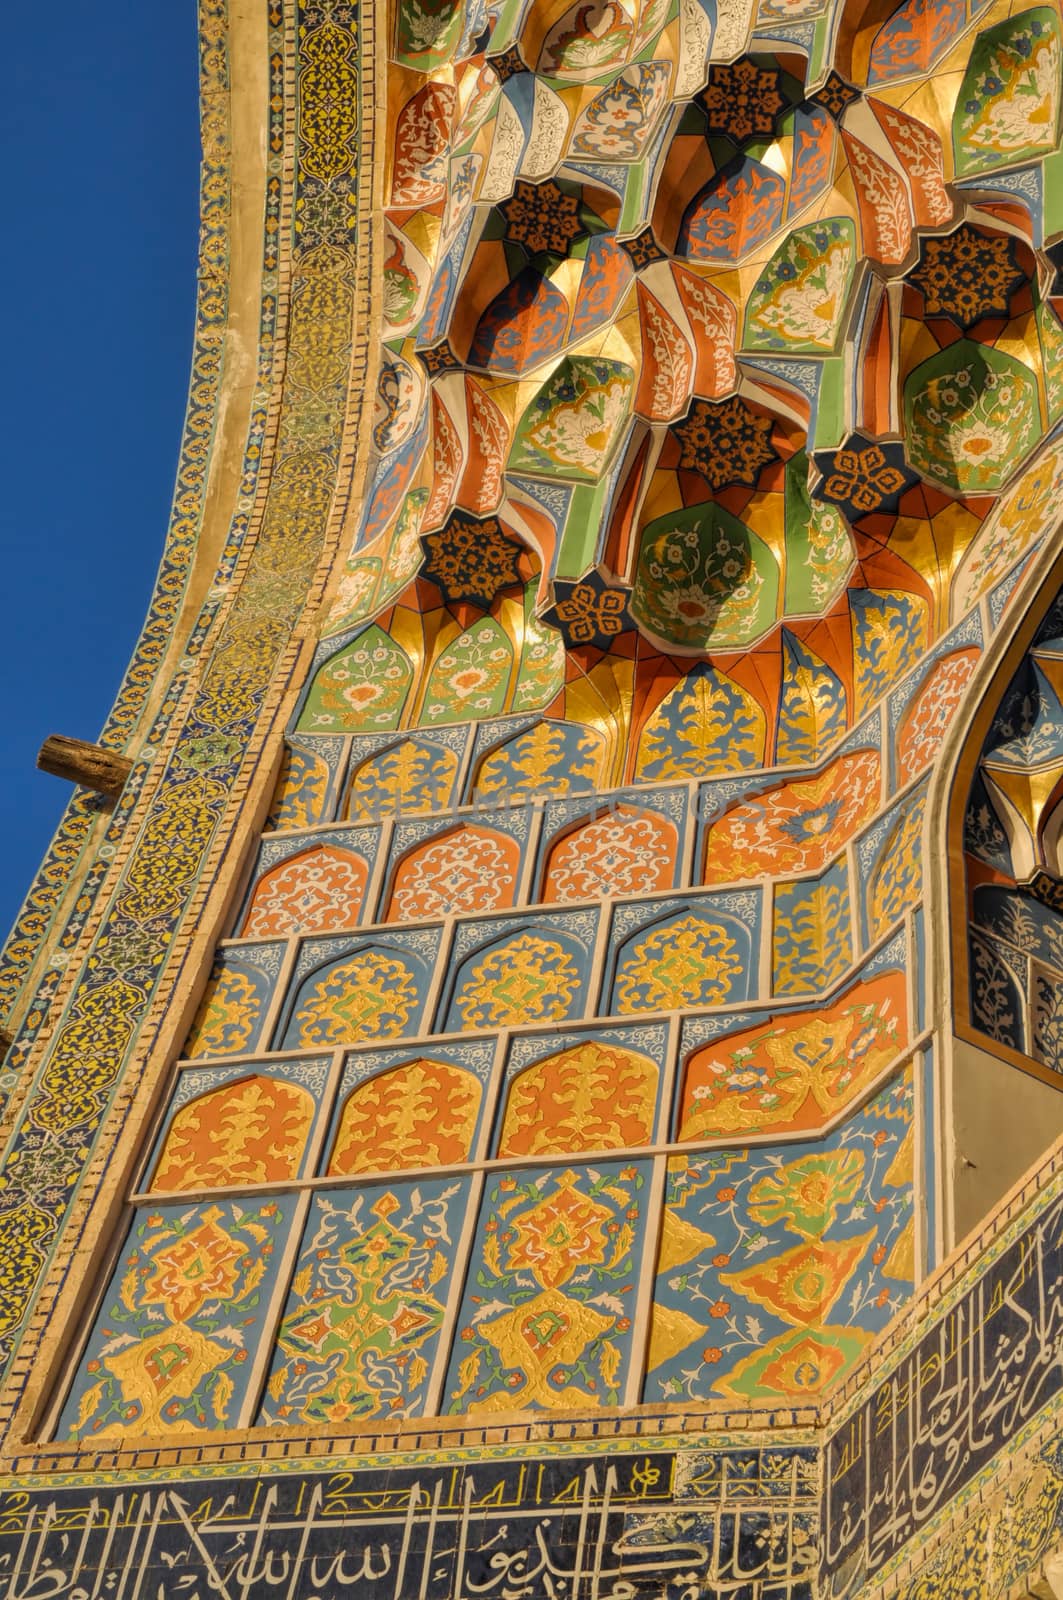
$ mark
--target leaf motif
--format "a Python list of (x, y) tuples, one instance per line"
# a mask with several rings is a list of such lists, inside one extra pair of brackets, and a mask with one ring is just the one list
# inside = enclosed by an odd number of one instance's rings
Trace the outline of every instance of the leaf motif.
[(94, 1412), (102, 1397), (105, 1383), (101, 1380), (85, 1391), (80, 1400), (77, 1417), (72, 1431), (76, 1434), (80, 1432)]
[(844, 732), (846, 727), (845, 698), (840, 680), (816, 655), (784, 633), (784, 654), (785, 671), (780, 700), (779, 728), (776, 745), (776, 758), (779, 765), (816, 762)]
[(245, 1349), (245, 1338), (242, 1330), (234, 1326), (226, 1326), (213, 1331), (212, 1337), (216, 1340), (220, 1340), (238, 1349)]
[(460, 1386), (454, 1398), (461, 1398), (469, 1389), (475, 1381), (479, 1371), (481, 1356), (481, 1351), (477, 1348), (461, 1361), (459, 1365), (458, 1377)]
[(654, 418), (667, 419), (675, 414), (687, 393), (692, 366), (690, 352), (676, 324), (640, 281), (638, 285), (638, 298), (648, 346), (645, 375), (639, 391), (639, 407)]
[(474, 1325), (486, 1319), (503, 1314), (511, 1309), (508, 1302), (498, 1299), (494, 1299), (477, 1307), (471, 1319)]
[(484, 1265), (493, 1276), (498, 1277), (504, 1275), (501, 1263), (497, 1234), (489, 1234), (484, 1237), (483, 1253)]
[(623, 1315), (625, 1308), (623, 1300), (617, 1296), (606, 1293), (602, 1293), (588, 1300), (588, 1304), (602, 1307), (612, 1312), (619, 1317)]
[(619, 1346), (613, 1343), (605, 1343), (602, 1347), (600, 1368), (603, 1381), (608, 1388), (616, 1388), (621, 1359), (621, 1352)]
[(102, 1359), (128, 1346), (139, 1342), (133, 1334), (123, 1333), (112, 1338), (99, 1348), (98, 1355)]
[(234, 1384), (226, 1372), (220, 1372), (212, 1391), (211, 1402), (213, 1413), (218, 1422), (222, 1424), (226, 1421), (228, 1405), (232, 1398), (234, 1390)]
[(614, 1246), (607, 1270), (616, 1267), (627, 1257), (634, 1239), (634, 1230), (629, 1223), (623, 1223), (614, 1238)]
[(245, 1274), (239, 1293), (235, 1298), (237, 1303), (246, 1301), (265, 1275), (267, 1268), (267, 1262), (260, 1258), (253, 1261)]
[(814, 886), (807, 883), (780, 888), (776, 901), (775, 950), (775, 988), (778, 993), (798, 994), (818, 992), (843, 972), (852, 960), (852, 944), (848, 918), (848, 898), (840, 869), (835, 867), (827, 878)]
[(409, 1389), (412, 1394), (423, 1382), (428, 1372), (428, 1364), (422, 1355), (415, 1355), (410, 1361), (407, 1373)]

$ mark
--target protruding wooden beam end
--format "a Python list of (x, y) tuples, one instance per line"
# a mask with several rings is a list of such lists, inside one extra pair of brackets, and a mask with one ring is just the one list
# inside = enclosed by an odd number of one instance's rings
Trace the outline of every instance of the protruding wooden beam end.
[(113, 798), (120, 794), (131, 770), (132, 761), (100, 745), (58, 735), (51, 735), (45, 740), (37, 756), (37, 767), (46, 772)]

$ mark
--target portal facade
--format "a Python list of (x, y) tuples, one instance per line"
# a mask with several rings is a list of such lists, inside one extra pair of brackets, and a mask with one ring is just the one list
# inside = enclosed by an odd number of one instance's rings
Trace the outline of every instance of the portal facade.
[(202, 4), (202, 292), (174, 514), (152, 610), (103, 742), (134, 762), (118, 802), (77, 791), (0, 964), (9, 1028), (0, 1191), (0, 1571), (12, 1600), (60, 1596), (624, 1600), (1063, 1595), (1063, 866), (1063, 364), (1060, 12), (1055, 6), (758, 0), (401, 0), (394, 6)]

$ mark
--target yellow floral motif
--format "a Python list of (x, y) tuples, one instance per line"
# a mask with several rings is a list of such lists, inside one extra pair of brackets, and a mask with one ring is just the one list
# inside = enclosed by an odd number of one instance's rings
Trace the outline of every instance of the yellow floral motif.
[[(34, 1122), (40, 1127), (55, 1129), (77, 1126), (93, 1114), (104, 1086), (109, 1081), (113, 1060), (143, 997), (140, 990), (118, 977), (96, 988), (87, 988), (76, 996), (63, 1031), (64, 1049), (57, 1052), (42, 1076), (42, 1097), (34, 1112)], [(0, 1225), (0, 1258), (4, 1253), (5, 1236), (17, 1240), (18, 1265), (8, 1262), (6, 1270), (21, 1280), (26, 1236), (36, 1237), (42, 1213), (31, 1206), (27, 1215), (24, 1209), (6, 1212)], [(0, 1272), (0, 1282), (9, 1282)]]
[(871, 939), (876, 940), (899, 920), (904, 911), (918, 902), (922, 889), (921, 849), (925, 799), (924, 792), (895, 825), (875, 867), (869, 884), (868, 911)]
[(604, 742), (601, 735), (590, 729), (582, 729), (573, 740), (574, 729), (543, 721), (489, 754), (481, 764), (476, 783), (477, 794), (491, 794), (502, 790), (510, 794), (563, 793), (573, 788), (587, 788), (599, 781)]
[[(189, 1398), (202, 1380), (228, 1360), (232, 1351), (184, 1323), (176, 1323), (117, 1353), (105, 1358), (103, 1364), (119, 1382), (123, 1401), (129, 1405), (136, 1403), (141, 1407), (137, 1422), (138, 1431), (150, 1437), (165, 1434), (198, 1434), (204, 1431), (193, 1422), (162, 1414), (172, 1400)], [(232, 1398), (232, 1386), (219, 1379), (221, 1388), (216, 1409), (221, 1413), (215, 1420), (220, 1425), (232, 1425), (233, 1419), (226, 1414), (227, 1401)], [(99, 1439), (124, 1435), (128, 1431), (123, 1423), (115, 1420), (92, 1435)], [(89, 1390), (85, 1400), (98, 1398), (94, 1391)]]
[(502, 1026), (541, 1020), (560, 1020), (570, 1015), (572, 1002), (580, 987), (580, 973), (571, 955), (555, 940), (525, 934), (487, 954), (473, 964), (454, 999), (465, 1027)]
[(833, 1005), (793, 1015), (775, 1025), (763, 1025), (696, 1052), (688, 1062), (679, 1134), (684, 1143), (724, 1134), (820, 1126), (843, 1106), (851, 1103), (898, 1053), (907, 1036), (903, 1006), (903, 975), (895, 972), (861, 987)]
[(23, 1306), (46, 1260), (46, 1253), (41, 1247), (41, 1240), (47, 1240), (49, 1229), (47, 1217), (36, 1208), (19, 1207), (0, 1214), (0, 1259), (3, 1263), (2, 1281), (4, 1294), (0, 1307), (0, 1334), (6, 1334), (18, 1324)]
[(357, 69), (350, 59), (355, 40), (353, 35), (329, 21), (307, 34), (302, 46), (305, 65), (299, 79), (299, 106), (300, 164), (304, 172), (326, 183), (351, 170), (354, 160), (354, 144), (358, 129), (359, 81)]
[(403, 1032), (418, 1002), (417, 986), (409, 969), (397, 959), (369, 949), (328, 969), (305, 993), (293, 1019), (296, 1046), (354, 1043), (364, 1039), (395, 1036)]
[(720, 1281), (794, 1325), (811, 1326), (826, 1320), (833, 1306), (850, 1281), (853, 1273), (875, 1236), (874, 1229), (857, 1237), (833, 1241), (813, 1240), (805, 1242), (775, 1257), (732, 1273), (720, 1273)]
[(296, 1177), (314, 1113), (314, 1101), (308, 1092), (295, 1084), (257, 1074), (217, 1088), (181, 1108), (174, 1117), (151, 1184), (152, 1191), (207, 1189), (238, 1183), (266, 1183)]
[(449, 799), (459, 760), (454, 751), (414, 739), (409, 739), (369, 759), (354, 773), (348, 793), (347, 814), (354, 821), (377, 821), (386, 816), (433, 811), (444, 807)]
[(727, 1000), (744, 967), (738, 948), (722, 927), (690, 915), (656, 929), (633, 942), (618, 971), (616, 1011), (620, 1014), (714, 1004)]
[(293, 380), (316, 393), (343, 380), (349, 355), (348, 328), (353, 295), (344, 278), (349, 263), (343, 252), (322, 245), (304, 260), (300, 274), (300, 284), (293, 300), (292, 319), (289, 335), (293, 347), (289, 359), (289, 372)]
[(247, 1252), (247, 1245), (234, 1238), (217, 1224), (222, 1212), (217, 1206), (204, 1212), (201, 1224), (190, 1233), (159, 1250), (153, 1258), (154, 1272), (144, 1283), (143, 1298), (145, 1305), (159, 1305), (171, 1322), (182, 1322), (197, 1314), (208, 1301), (217, 1300), (224, 1303), (231, 1295), (238, 1278), (237, 1269)]
[(268, 825), (274, 829), (295, 829), (309, 827), (322, 820), (329, 776), (327, 764), (320, 758), (294, 747), (286, 752), (277, 785)]
[[(611, 1209), (579, 1192), (577, 1173), (569, 1170), (558, 1179), (556, 1188), (528, 1210), (509, 1220), (517, 1238), (510, 1251), (510, 1267), (530, 1270), (545, 1289), (557, 1289), (578, 1269), (603, 1262), (607, 1248), (605, 1226), (612, 1216)], [(630, 1246), (634, 1231), (628, 1226), (616, 1248), (622, 1256)]]
[(738, 1362), (728, 1375), (718, 1378), (714, 1386), (724, 1396), (746, 1406), (754, 1399), (781, 1397), (792, 1400), (811, 1399), (853, 1366), (872, 1337), (862, 1329), (844, 1325), (822, 1325), (815, 1329), (801, 1327), (789, 1330)]
[(923, 597), (901, 591), (867, 591), (866, 603), (852, 609), (851, 621), (855, 666), (855, 718), (862, 717), (882, 694), (926, 651), (929, 641), (929, 608)]
[(481, 1087), (474, 1075), (447, 1063), (418, 1058), (370, 1078), (354, 1087), (344, 1104), (328, 1169), (331, 1175), (378, 1170), (397, 1170), (418, 1166), (441, 1166), (468, 1160), (480, 1105)]
[[(974, 1595), (1002, 1594), (1011, 1590), (1011, 1581), (1021, 1575), (1032, 1574), (1038, 1561), (1058, 1532), (1060, 1507), (1063, 1502), (1063, 1477), (1054, 1465), (1041, 1459), (1021, 1474), (1013, 1469), (1004, 1481), (1007, 1487), (987, 1501), (981, 1497), (971, 1509), (978, 1511), (960, 1534), (950, 1541), (941, 1557), (928, 1564), (905, 1594), (905, 1600), (967, 1600)], [(1029, 1583), (1021, 1585), (1032, 1593), (1039, 1592)]]
[(752, 1220), (769, 1229), (781, 1222), (788, 1230), (808, 1239), (817, 1237), (829, 1227), (839, 1209), (854, 1200), (863, 1179), (865, 1164), (862, 1152), (857, 1149), (841, 1149), (820, 1154), (811, 1154), (777, 1168), (750, 1187), (747, 1203), (748, 1214)]
[(775, 893), (773, 955), (773, 992), (779, 995), (811, 994), (821, 991), (834, 983), (852, 962), (852, 940), (849, 921), (849, 900), (842, 868), (817, 884), (777, 885)]
[(190, 1058), (239, 1054), (250, 1046), (260, 1018), (261, 1002), (258, 988), (247, 974), (235, 968), (223, 968), (209, 983), (186, 1044), (185, 1055)]
[(504, 1367), (522, 1372), (522, 1386), (467, 1401), (468, 1412), (517, 1410), (538, 1404), (556, 1410), (585, 1404), (601, 1405), (603, 1396), (593, 1395), (575, 1385), (553, 1387), (547, 1382), (551, 1371), (577, 1363), (589, 1344), (605, 1335), (613, 1326), (616, 1319), (568, 1297), (555, 1288), (546, 1289), (532, 1300), (514, 1308), (483, 1327), (483, 1335), (497, 1352)]
[(762, 763), (767, 732), (764, 714), (751, 695), (715, 669), (698, 667), (675, 686), (646, 721), (639, 743), (636, 776), (657, 781), (695, 776), (715, 776)]

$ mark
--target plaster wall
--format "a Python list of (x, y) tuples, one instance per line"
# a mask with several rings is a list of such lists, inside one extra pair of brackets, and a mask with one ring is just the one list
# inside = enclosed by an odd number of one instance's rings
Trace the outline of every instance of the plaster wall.
[(1063, 1097), (1056, 1088), (1022, 1072), (965, 1040), (955, 1038), (953, 1060), (953, 1143), (951, 1173), (955, 1241), (961, 1241), (984, 1220), (995, 1205), (1063, 1132)]

